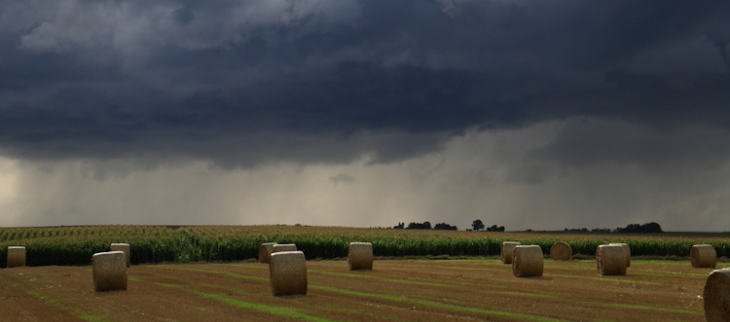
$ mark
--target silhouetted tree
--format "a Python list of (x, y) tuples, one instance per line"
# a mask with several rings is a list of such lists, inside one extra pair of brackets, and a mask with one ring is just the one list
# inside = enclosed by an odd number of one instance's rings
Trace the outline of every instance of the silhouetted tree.
[(444, 223), (439, 223), (434, 226), (434, 229), (439, 230), (457, 230), (459, 229), (455, 226), (452, 226), (448, 224)]
[(608, 228), (595, 228), (590, 231), (594, 232), (610, 232), (610, 229)]
[(474, 231), (478, 231), (485, 228), (485, 227), (482, 221), (478, 219), (472, 222), (472, 228)]
[(503, 226), (499, 226), (499, 227), (496, 225), (494, 225), (488, 228), (487, 227), (487, 231), (504, 231), (505, 229), (505, 227)]
[(662, 233), (663, 231), (658, 223), (652, 222), (641, 225), (639, 224), (630, 224), (625, 228), (616, 228), (615, 232), (624, 233)]
[(427, 222), (419, 223), (411, 222), (406, 229), (430, 229), (432, 228), (430, 222), (426, 221)]

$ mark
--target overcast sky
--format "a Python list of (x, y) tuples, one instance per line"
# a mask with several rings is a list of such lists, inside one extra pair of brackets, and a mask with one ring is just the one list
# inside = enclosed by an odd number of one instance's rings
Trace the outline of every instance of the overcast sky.
[(352, 226), (392, 226), (400, 222), (445, 222), (465, 229), (476, 219), (512, 230), (615, 227), (657, 221), (665, 230), (730, 231), (730, 2), (724, 0), (690, 1), (448, 0), (225, 0), (203, 1), (175, 0), (10, 0), (0, 2), (0, 226), (103, 224), (293, 224)]

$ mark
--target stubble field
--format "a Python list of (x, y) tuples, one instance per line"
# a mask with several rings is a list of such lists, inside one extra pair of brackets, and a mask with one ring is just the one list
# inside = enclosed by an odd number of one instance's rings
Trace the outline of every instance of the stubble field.
[(541, 321), (700, 321), (704, 319), (701, 297), (705, 279), (711, 269), (694, 269), (685, 261), (633, 260), (626, 276), (597, 276), (594, 260), (578, 260), (559, 262), (546, 259), (542, 278), (515, 278), (509, 265), (503, 265), (498, 259), (478, 259), (464, 260), (377, 260), (372, 271), (349, 271), (346, 261), (308, 261), (309, 294), (303, 296), (273, 297), (270, 292), (268, 265), (249, 261), (230, 263), (140, 265), (130, 267), (128, 291), (94, 293), (91, 267), (58, 266), (28, 267), (0, 270), (0, 315), (4, 321), (294, 321)]
[[(689, 250), (693, 244), (710, 243), (721, 257), (718, 268), (729, 267), (730, 233), (673, 233), (634, 235), (629, 234), (562, 232), (518, 232), (514, 233), (284, 226), (116, 226), (34, 227), (0, 228), (0, 267), (5, 267), (7, 246), (26, 245), (28, 267), (0, 269), (0, 320), (7, 321), (341, 321), (704, 321), (702, 289), (710, 269), (693, 269), (688, 261)], [(255, 262), (260, 242), (296, 243), (307, 257), (309, 288), (306, 296), (273, 297), (270, 290), (268, 265)], [(545, 258), (544, 276), (539, 278), (515, 278), (509, 265), (503, 265), (498, 259), (500, 245), (505, 239), (540, 245), (546, 255), (555, 241), (567, 241), (573, 248), (574, 259), (565, 263)], [(127, 291), (102, 293), (94, 292), (90, 263), (92, 253), (108, 250), (111, 242), (131, 243), (132, 265), (128, 270), (129, 286)], [(624, 242), (630, 245), (634, 256), (626, 276), (597, 276), (594, 256), (597, 244)], [(345, 259), (348, 244), (353, 241), (370, 241), (377, 258), (373, 271), (349, 271)]]

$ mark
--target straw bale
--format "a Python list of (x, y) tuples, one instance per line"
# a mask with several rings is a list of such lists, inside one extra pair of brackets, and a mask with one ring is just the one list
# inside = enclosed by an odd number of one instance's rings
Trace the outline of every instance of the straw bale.
[(711, 322), (723, 322), (730, 321), (730, 268), (722, 268), (714, 271), (710, 273), (705, 283), (703, 295), (706, 321)]
[(630, 248), (628, 244), (624, 243), (611, 243), (608, 245), (621, 245), (624, 249), (626, 260), (626, 267), (630, 267), (631, 255)]
[(130, 267), (131, 262), (130, 261), (130, 245), (126, 243), (112, 243), (110, 247), (110, 251), (122, 251), (125, 253), (126, 259), (126, 263), (127, 267)]
[(306, 260), (303, 251), (286, 251), (282, 252), (276, 252), (271, 255), (270, 270), (270, 283), (273, 296), (281, 296), (303, 294), (307, 294), (307, 275)]
[(627, 264), (624, 247), (621, 245), (612, 244), (610, 245), (598, 245), (596, 252), (596, 259), (598, 275), (626, 275), (626, 264)]
[(520, 242), (514, 242), (504, 241), (501, 246), (500, 254), (501, 258), (503, 264), (511, 264), (512, 262), (513, 253), (514, 247), (521, 244)]
[(98, 252), (92, 256), (92, 267), (95, 291), (100, 292), (122, 290), (127, 290), (127, 275), (126, 256), (123, 251)]
[(512, 268), (514, 276), (519, 277), (541, 277), (543, 274), (543, 269), (544, 261), (542, 249), (539, 245), (516, 245), (513, 252)]
[(272, 252), (273, 254), (273, 246), (277, 244), (276, 242), (267, 242), (261, 244), (259, 250), (259, 254), (258, 258), (260, 263), (270, 263), (271, 257)]
[(572, 255), (572, 249), (570, 245), (564, 242), (556, 242), (551, 248), (550, 255), (553, 260), (570, 260)]
[(372, 270), (373, 262), (373, 251), (372, 244), (368, 242), (350, 242), (348, 250), (348, 263), (350, 270)]
[(276, 244), (272, 246), (272, 253), (290, 251), (297, 251), (297, 248), (295, 244)]
[(9, 246), (7, 253), (7, 268), (22, 267), (26, 265), (26, 248), (23, 246)]
[(716, 268), (717, 256), (716, 251), (712, 245), (708, 244), (699, 244), (691, 247), (690, 253), (690, 258), (692, 267), (697, 268)]

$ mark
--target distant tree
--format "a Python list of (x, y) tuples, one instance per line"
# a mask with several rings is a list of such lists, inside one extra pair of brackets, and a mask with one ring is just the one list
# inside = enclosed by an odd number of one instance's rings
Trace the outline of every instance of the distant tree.
[(432, 229), (430, 222), (426, 221), (427, 222), (419, 223), (411, 222), (406, 229)]
[(662, 233), (663, 231), (658, 223), (652, 222), (641, 225), (639, 224), (630, 224), (624, 228), (616, 228), (615, 232), (624, 233)]
[(472, 228), (474, 231), (478, 231), (484, 229), (485, 227), (482, 221), (478, 219), (472, 222)]
[(493, 231), (497, 232), (500, 231), (504, 231), (505, 229), (505, 227), (503, 226), (492, 225), (491, 227), (487, 228), (487, 231)]
[(455, 226), (452, 226), (448, 224), (444, 223), (438, 223), (440, 224), (436, 224), (433, 229), (438, 230), (457, 230), (459, 229)]
[[(589, 232), (589, 231), (588, 229), (584, 227), (585, 228), (570, 228), (572, 229), (565, 228), (564, 231), (577, 232)], [(595, 228), (591, 230), (589, 230), (595, 232), (600, 232), (605, 230), (602, 229)], [(610, 233), (610, 230), (606, 230), (609, 231)]]

